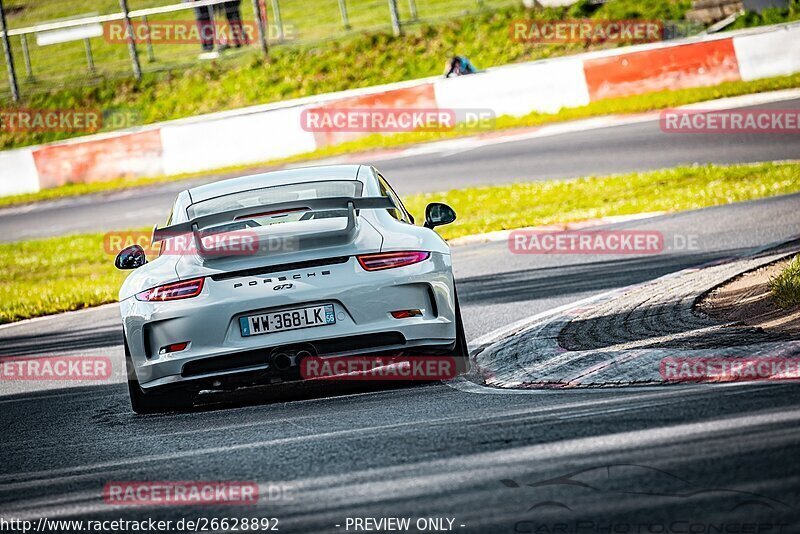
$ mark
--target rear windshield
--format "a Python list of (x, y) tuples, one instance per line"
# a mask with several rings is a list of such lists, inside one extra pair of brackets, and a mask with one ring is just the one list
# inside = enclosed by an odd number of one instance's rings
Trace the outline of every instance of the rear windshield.
[(203, 216), (246, 207), (265, 206), (291, 201), (337, 197), (360, 197), (363, 185), (360, 181), (319, 181), (284, 185), (239, 192), (213, 198), (190, 205), (187, 210), (187, 215), (192, 219)]

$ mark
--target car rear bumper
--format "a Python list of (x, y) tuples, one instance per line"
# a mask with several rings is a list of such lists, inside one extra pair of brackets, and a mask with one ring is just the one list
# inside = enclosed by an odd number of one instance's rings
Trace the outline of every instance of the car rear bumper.
[[(232, 278), (224, 276), (207, 276), (201, 295), (193, 298), (168, 302), (142, 302), (130, 297), (121, 303), (124, 330), (136, 374), (141, 386), (146, 389), (179, 383), (200, 382), (210, 378), (245, 372), (270, 369), (269, 355), (277, 348), (310, 344), (319, 355), (350, 355), (447, 349), (453, 346), (456, 336), (453, 281), (449, 255), (433, 253), (429, 259), (410, 266), (373, 272), (364, 271), (354, 257), (343, 263), (285, 272)], [(320, 304), (333, 305), (336, 324), (244, 337), (240, 331), (239, 317)], [(390, 311), (420, 309), (423, 316), (395, 320)], [(186, 350), (159, 355), (161, 347), (184, 342), (189, 342)]]

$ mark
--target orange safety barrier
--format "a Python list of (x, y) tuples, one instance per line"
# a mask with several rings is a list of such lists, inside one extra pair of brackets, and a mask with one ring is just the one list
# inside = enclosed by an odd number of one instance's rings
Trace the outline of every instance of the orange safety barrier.
[[(373, 94), (357, 96), (334, 101), (320, 106), (314, 106), (308, 110), (326, 112), (334, 110), (363, 109), (391, 110), (415, 108), (422, 109), (430, 109), (437, 108), (433, 84), (425, 83), (425, 84)], [(315, 131), (314, 135), (318, 148), (337, 144), (358, 139), (372, 134), (371, 132)]]
[(151, 176), (163, 173), (161, 135), (158, 129), (118, 136), (114, 136), (87, 141), (43, 146), (34, 150), (33, 155), (36, 167), (38, 171), (41, 190), (70, 183), (83, 183), (105, 181), (120, 178)]
[(737, 81), (741, 79), (732, 39), (722, 39), (711, 41), (675, 46), (585, 60), (584, 69), (591, 101), (609, 98), (640, 94), (650, 92), (713, 85), (729, 81)]

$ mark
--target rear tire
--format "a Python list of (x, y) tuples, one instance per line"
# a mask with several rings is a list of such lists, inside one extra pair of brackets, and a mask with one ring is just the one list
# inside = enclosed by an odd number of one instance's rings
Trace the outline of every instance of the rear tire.
[(136, 414), (147, 414), (160, 413), (190, 408), (192, 404), (192, 395), (186, 390), (172, 388), (146, 392), (141, 387), (137, 378), (126, 339), (124, 344), (129, 396), (132, 409)]
[(456, 341), (453, 349), (451, 355), (455, 360), (456, 364), (456, 371), (459, 375), (467, 372), (470, 368), (469, 351), (463, 324), (460, 307), (458, 299), (457, 291), (455, 291), (455, 308), (456, 330)]

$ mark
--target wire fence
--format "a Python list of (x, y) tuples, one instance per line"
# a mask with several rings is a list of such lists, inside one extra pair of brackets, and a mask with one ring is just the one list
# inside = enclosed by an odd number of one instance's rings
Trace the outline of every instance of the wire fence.
[(419, 23), (520, 4), (522, 0), (313, 0), (112, 0), (0, 0), (0, 35), (8, 46), (4, 54), (9, 75), (0, 77), (0, 99), (7, 100), (58, 87), (91, 85), (109, 77), (137, 77), (142, 73), (186, 67), (201, 61), (216, 59), (228, 63), (244, 63), (277, 47), (294, 46), (341, 38), (353, 33), (384, 30), (396, 33)]

